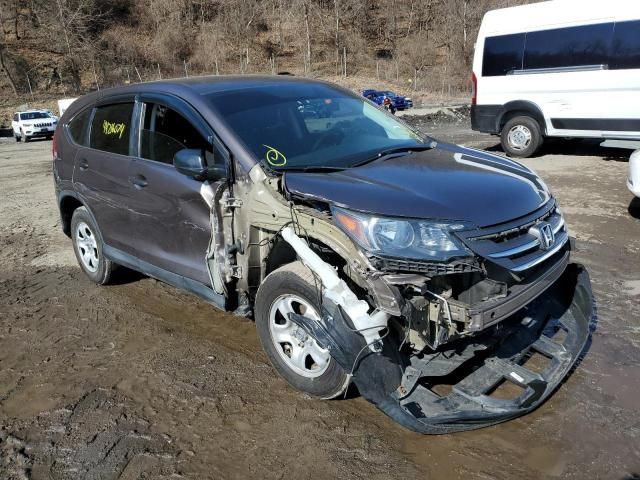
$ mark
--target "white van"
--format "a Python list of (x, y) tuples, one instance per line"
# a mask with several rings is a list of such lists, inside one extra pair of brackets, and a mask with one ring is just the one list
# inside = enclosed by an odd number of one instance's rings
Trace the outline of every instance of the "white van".
[(472, 129), (500, 135), (504, 152), (515, 157), (528, 157), (534, 155), (546, 137), (573, 137), (640, 140), (640, 0), (554, 0), (539, 3), (490, 11), (485, 15), (479, 31), (474, 57), (472, 78), (474, 89), (471, 113)]

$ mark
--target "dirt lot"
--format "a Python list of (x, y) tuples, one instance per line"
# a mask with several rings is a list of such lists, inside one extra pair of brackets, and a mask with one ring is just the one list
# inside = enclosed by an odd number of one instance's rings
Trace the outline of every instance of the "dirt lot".
[[(49, 141), (21, 144), (3, 139), (0, 148), (0, 479), (264, 478), (268, 479), (327, 478), (450, 478), (575, 478), (639, 479), (640, 471), (640, 206), (625, 189), (627, 151), (603, 150), (587, 142), (558, 143), (547, 147), (542, 158), (526, 161), (544, 177), (560, 201), (579, 249), (574, 257), (589, 267), (598, 306), (598, 321), (589, 350), (578, 368), (547, 403), (526, 417), (484, 430), (438, 437), (423, 437), (403, 430), (361, 398), (324, 402), (298, 394), (277, 377), (261, 350), (251, 321), (220, 312), (190, 295), (136, 274), (121, 275), (117, 285), (97, 288), (86, 279), (76, 265), (70, 242), (61, 232), (53, 195)], [(496, 140), (470, 132), (464, 123), (433, 127), (435, 137), (479, 147), (492, 147)]]

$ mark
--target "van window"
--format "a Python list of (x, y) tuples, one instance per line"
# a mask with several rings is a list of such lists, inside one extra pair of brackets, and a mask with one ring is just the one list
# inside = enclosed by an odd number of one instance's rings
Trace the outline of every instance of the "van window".
[(85, 145), (86, 141), (86, 135), (87, 127), (92, 109), (88, 108), (78, 114), (76, 114), (72, 120), (68, 124), (67, 128), (72, 139), (75, 143), (81, 145)]
[(609, 64), (609, 69), (635, 69), (640, 68), (640, 21), (616, 22), (615, 27), (611, 58)]
[(599, 24), (530, 32), (526, 36), (524, 59), (524, 69), (537, 69), (571, 67), (594, 65), (604, 65), (608, 64), (608, 58), (613, 32), (613, 23)]
[(112, 105), (97, 107), (92, 123), (90, 138), (90, 147), (96, 149), (118, 154), (125, 155), (129, 155), (129, 141), (131, 126), (133, 107), (134, 103), (122, 103)]
[(161, 104), (145, 103), (145, 110), (143, 128), (141, 132), (140, 147), (140, 157), (147, 159), (169, 164), (173, 164), (173, 157), (179, 150), (187, 148), (191, 149), (210, 150), (211, 146), (191, 123), (175, 111)]
[(484, 47), (482, 76), (500, 76), (505, 75), (514, 70), (522, 70), (523, 55), (525, 39), (525, 33), (514, 34), (495, 36), (486, 38)]

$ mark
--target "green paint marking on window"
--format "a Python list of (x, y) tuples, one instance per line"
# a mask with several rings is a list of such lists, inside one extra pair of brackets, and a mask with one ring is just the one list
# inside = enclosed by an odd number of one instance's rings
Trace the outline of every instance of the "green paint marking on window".
[(103, 133), (106, 135), (117, 135), (120, 140), (127, 126), (123, 123), (115, 123), (104, 120), (103, 123)]
[(281, 167), (287, 164), (287, 159), (285, 155), (274, 147), (264, 144), (262, 145), (269, 150), (265, 154), (265, 158), (270, 165), (276, 167)]

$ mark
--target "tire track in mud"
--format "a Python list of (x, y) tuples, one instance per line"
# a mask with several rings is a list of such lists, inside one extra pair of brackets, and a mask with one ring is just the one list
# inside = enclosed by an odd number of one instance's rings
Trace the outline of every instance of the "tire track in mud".
[[(171, 438), (149, 432), (149, 421), (126, 414), (128, 400), (115, 392), (101, 389), (88, 392), (75, 403), (53, 411), (41, 413), (37, 419), (38, 431), (25, 426), (10, 434), (0, 433), (0, 449), (3, 453), (3, 461), (0, 465), (9, 478), (50, 478), (54, 480), (95, 479), (111, 478), (115, 479), (138, 478), (143, 473), (151, 478), (180, 477), (176, 468), (176, 449), (171, 443)], [(84, 426), (88, 423), (95, 426), (88, 435)]]

